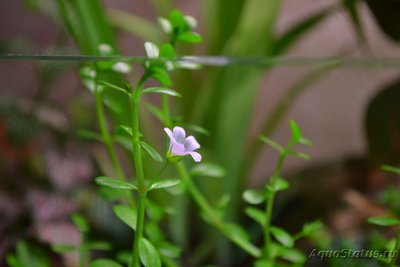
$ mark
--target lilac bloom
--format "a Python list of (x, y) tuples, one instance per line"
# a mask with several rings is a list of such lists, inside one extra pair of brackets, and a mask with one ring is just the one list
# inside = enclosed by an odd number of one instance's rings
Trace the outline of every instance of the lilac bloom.
[(177, 156), (184, 156), (190, 154), (195, 162), (200, 162), (202, 158), (200, 154), (193, 151), (201, 147), (200, 146), (194, 137), (190, 136), (186, 137), (186, 134), (184, 129), (180, 127), (174, 127), (172, 132), (169, 128), (164, 128), (164, 130), (170, 138), (170, 146), (168, 154), (172, 157)]

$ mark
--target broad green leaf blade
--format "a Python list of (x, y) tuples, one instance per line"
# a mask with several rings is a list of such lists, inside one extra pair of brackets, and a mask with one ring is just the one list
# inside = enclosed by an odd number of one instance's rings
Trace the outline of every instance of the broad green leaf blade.
[(177, 97), (181, 97), (181, 95), (177, 92), (174, 90), (168, 88), (160, 87), (152, 87), (141, 90), (144, 93), (154, 93), (165, 94), (171, 96)]
[(265, 196), (263, 192), (256, 190), (245, 190), (242, 196), (245, 201), (250, 204), (257, 205), (263, 203), (265, 200)]
[(381, 168), (381, 170), (389, 172), (396, 174), (400, 174), (400, 168), (398, 168), (388, 165), (382, 165)]
[(71, 252), (79, 250), (78, 249), (78, 248), (72, 245), (66, 244), (53, 244), (55, 245), (51, 245), (52, 250), (57, 253), (67, 253)]
[(159, 54), (160, 58), (174, 59), (175, 58), (175, 54), (174, 49), (171, 44), (167, 43), (165, 44), (164, 44), (160, 47), (160, 51)]
[(94, 261), (90, 264), (90, 267), (123, 267), (120, 264), (112, 260), (108, 259), (98, 259)]
[(190, 43), (197, 43), (202, 42), (203, 38), (197, 33), (188, 31), (186, 32), (182, 32), (184, 33), (179, 34), (178, 39), (178, 41)]
[(179, 179), (168, 179), (164, 180), (158, 181), (154, 183), (149, 187), (148, 191), (150, 191), (156, 189), (160, 189), (172, 187), (177, 185), (182, 181)]
[(273, 177), (270, 182), (267, 186), (268, 189), (273, 191), (275, 192), (287, 190), (289, 187), (289, 183), (284, 179), (280, 177)]
[(91, 241), (90, 243), (89, 241), (88, 248), (91, 250), (108, 250), (112, 249), (112, 248), (111, 244), (105, 241)]
[(115, 189), (122, 189), (133, 190), (137, 190), (137, 187), (134, 185), (130, 183), (113, 178), (102, 176), (95, 178), (95, 181), (98, 185), (107, 187)]
[(367, 221), (372, 224), (378, 225), (381, 226), (391, 226), (400, 224), (400, 222), (397, 218), (389, 217), (369, 217)]
[(278, 227), (273, 227), (275, 226), (271, 227), (271, 233), (275, 238), (278, 241), (284, 246), (290, 248), (294, 246), (294, 240), (292, 236), (289, 233), (282, 229)]
[(159, 153), (151, 146), (143, 141), (140, 142), (142, 148), (156, 161), (161, 162), (163, 161), (163, 159)]
[(162, 266), (161, 262), (161, 258), (158, 251), (156, 249), (151, 243), (151, 242), (146, 239), (142, 237), (139, 241), (139, 251), (140, 259), (142, 263), (145, 267), (160, 267)]
[(219, 165), (214, 163), (200, 163), (195, 165), (191, 168), (190, 173), (193, 176), (198, 176), (217, 177), (215, 178), (223, 177), (226, 175), (226, 171)]
[(154, 79), (158, 80), (161, 84), (167, 86), (171, 86), (172, 84), (172, 83), (171, 79), (167, 71), (161, 68), (152, 68), (152, 72), (151, 75)]
[(79, 231), (84, 232), (84, 233), (89, 232), (90, 228), (89, 224), (87, 223), (86, 219), (81, 216), (77, 214), (75, 214), (71, 216), (71, 218), (73, 222), (79, 230)]
[(300, 265), (294, 265), (297, 266), (303, 266), (304, 262), (306, 262), (307, 259), (305, 255), (300, 251), (296, 249), (290, 248), (292, 249), (285, 249), (281, 256), (284, 259), (290, 262), (295, 263)]
[(251, 218), (255, 221), (259, 223), (262, 226), (264, 226), (266, 221), (265, 213), (264, 212), (260, 210), (255, 208), (250, 207), (245, 209), (245, 213)]
[(113, 208), (113, 210), (117, 217), (126, 224), (134, 230), (136, 229), (136, 224), (137, 220), (136, 211), (133, 209), (127, 206), (123, 205), (115, 205)]

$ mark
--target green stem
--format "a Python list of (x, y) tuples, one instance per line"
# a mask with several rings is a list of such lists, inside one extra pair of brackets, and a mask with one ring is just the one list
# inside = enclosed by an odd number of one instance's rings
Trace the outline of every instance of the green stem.
[[(263, 228), (264, 236), (264, 252), (267, 259), (271, 261), (272, 265), (274, 260), (270, 252), (271, 250), (271, 239), (270, 235), (271, 221), (275, 195), (275, 191), (272, 191), (268, 197), (265, 210), (265, 220)], [(273, 183), (273, 180), (279, 177), (282, 170), (284, 161), (287, 155), (286, 148), (285, 151), (284, 151), (280, 154), (279, 159), (272, 178), (270, 183)], [(289, 145), (287, 149), (291, 147), (291, 145)]]
[(132, 143), (134, 163), (137, 181), (138, 183), (138, 203), (136, 229), (135, 234), (132, 255), (130, 267), (140, 267), (139, 258), (139, 242), (143, 235), (144, 222), (145, 216), (146, 194), (146, 190), (142, 159), (141, 152), (140, 140), (139, 123), (139, 104), (140, 100), (141, 88), (148, 76), (144, 75), (139, 82), (135, 90), (132, 94), (131, 98), (132, 122), (132, 129), (133, 133), (132, 138)]
[[(103, 143), (105, 144), (106, 148), (112, 164), (113, 168), (118, 179), (126, 181), (126, 176), (120, 163), (117, 157), (116, 151), (114, 145), (113, 139), (110, 134), (108, 128), (105, 114), (102, 103), (102, 96), (101, 92), (96, 91), (95, 95), (96, 97), (96, 108), (97, 118)], [(128, 202), (131, 207), (134, 207), (134, 200), (131, 194), (127, 191), (126, 197)]]
[(82, 238), (81, 245), (79, 250), (80, 266), (81, 267), (87, 267), (88, 265), (88, 254), (86, 241), (86, 237), (85, 233), (81, 232), (81, 240)]
[[(397, 256), (398, 253), (400, 248), (400, 229), (397, 230), (397, 235), (396, 242), (394, 250), (395, 255), (392, 258), (389, 265), (391, 267), (395, 267), (397, 266), (396, 263), (398, 257)], [(400, 225), (398, 225), (398, 229), (400, 226)]]
[(224, 225), (225, 225), (223, 221), (220, 217), (214, 210), (194, 184), (190, 176), (182, 162), (175, 163), (175, 165), (178, 172), (183, 181), (184, 182), (189, 193), (192, 197), (195, 202), (202, 210), (207, 216), (209, 218), (209, 222), (228, 238), (237, 245), (249, 254), (255, 257), (259, 257), (260, 253), (258, 249), (249, 243), (244, 243), (240, 240), (235, 238), (235, 236), (230, 233)]

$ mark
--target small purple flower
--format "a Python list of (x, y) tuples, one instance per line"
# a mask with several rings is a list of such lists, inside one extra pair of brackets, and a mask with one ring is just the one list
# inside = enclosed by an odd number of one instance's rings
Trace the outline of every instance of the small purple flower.
[(195, 162), (200, 162), (202, 158), (200, 154), (193, 151), (201, 147), (193, 136), (186, 137), (186, 134), (184, 129), (180, 127), (174, 127), (172, 132), (169, 128), (164, 128), (164, 130), (170, 139), (170, 147), (168, 152), (168, 156), (170, 157), (191, 155)]

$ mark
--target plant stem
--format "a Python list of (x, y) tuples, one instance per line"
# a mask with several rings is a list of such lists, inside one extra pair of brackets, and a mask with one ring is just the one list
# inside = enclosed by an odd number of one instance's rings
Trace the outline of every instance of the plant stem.
[(197, 205), (201, 208), (204, 213), (208, 216), (209, 222), (221, 232), (234, 243), (248, 253), (254, 257), (260, 257), (260, 251), (256, 247), (249, 243), (244, 243), (237, 239), (227, 229), (223, 221), (217, 213), (213, 209), (192, 181), (190, 176), (182, 162), (175, 163), (175, 165), (178, 172), (180, 176), (184, 182), (188, 191)]
[(130, 267), (140, 267), (139, 258), (139, 242), (143, 235), (143, 229), (145, 216), (146, 194), (146, 188), (145, 184), (142, 159), (141, 152), (140, 140), (139, 123), (139, 104), (140, 100), (141, 88), (143, 84), (147, 78), (146, 73), (141, 79), (138, 84), (131, 96), (132, 123), (132, 129), (133, 133), (132, 138), (133, 158), (134, 158), (135, 171), (138, 184), (138, 203), (136, 229), (135, 233), (133, 249)]
[[(105, 144), (106, 148), (112, 164), (113, 168), (118, 179), (125, 181), (127, 180), (125, 174), (121, 165), (117, 157), (116, 151), (114, 145), (113, 139), (110, 134), (108, 128), (105, 114), (102, 103), (102, 93), (96, 90), (95, 94), (96, 98), (96, 108), (97, 118), (103, 143)], [(134, 207), (134, 200), (130, 192), (127, 192), (126, 197), (128, 202), (131, 207)]]
[(400, 247), (400, 225), (396, 226), (398, 227), (397, 231), (397, 235), (394, 251), (395, 255), (392, 258), (389, 265), (390, 267), (394, 267), (398, 266), (396, 264), (398, 254)]
[[(267, 259), (271, 261), (272, 265), (274, 260), (271, 256), (270, 252), (271, 250), (271, 239), (270, 235), (271, 221), (275, 195), (275, 191), (272, 191), (268, 197), (265, 210), (265, 220), (263, 228), (264, 236), (264, 252)], [(280, 154), (279, 159), (270, 182), (273, 184), (275, 178), (276, 180), (280, 175), (283, 165), (285, 159), (287, 155), (287, 149), (286, 149)], [(291, 146), (289, 144), (288, 148)]]
[(88, 265), (88, 254), (86, 240), (86, 234), (83, 232), (81, 232), (81, 239), (82, 239), (80, 248), (79, 249), (80, 267), (87, 267)]

